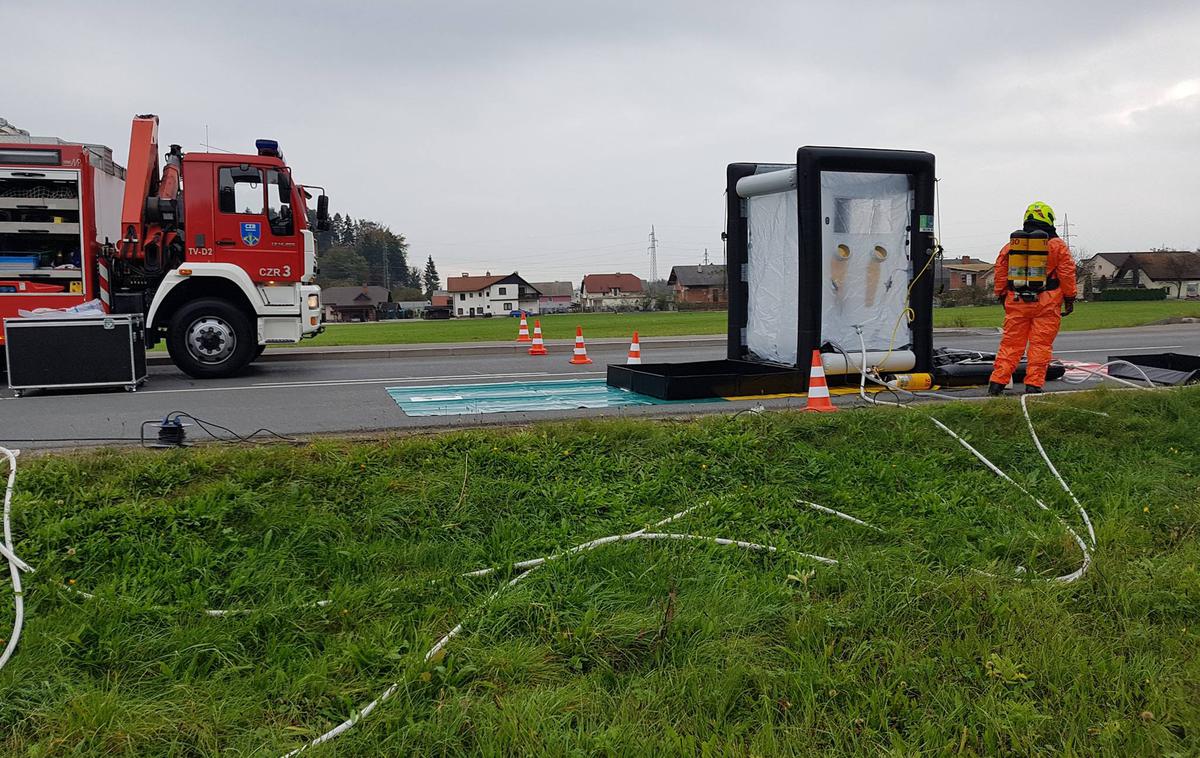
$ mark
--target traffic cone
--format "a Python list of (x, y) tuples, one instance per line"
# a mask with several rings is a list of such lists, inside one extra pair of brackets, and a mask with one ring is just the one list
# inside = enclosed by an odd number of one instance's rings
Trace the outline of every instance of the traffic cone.
[(640, 365), (641, 361), (640, 344), (637, 330), (633, 334), (632, 341), (628, 352), (627, 365)]
[(524, 343), (532, 342), (531, 341), (527, 320), (526, 313), (521, 311), (519, 331), (517, 342)]
[(530, 355), (540, 356), (541, 355), (547, 355), (548, 353), (543, 340), (540, 324), (540, 320), (535, 320), (534, 330), (532, 340), (532, 344), (528, 351)]
[(591, 360), (587, 355), (582, 332), (581, 326), (577, 326), (577, 331), (573, 356), (569, 362), (577, 365), (592, 364)]
[(806, 411), (832, 412), (837, 410), (832, 404), (829, 391), (824, 372), (820, 351), (814, 349), (808, 387)]

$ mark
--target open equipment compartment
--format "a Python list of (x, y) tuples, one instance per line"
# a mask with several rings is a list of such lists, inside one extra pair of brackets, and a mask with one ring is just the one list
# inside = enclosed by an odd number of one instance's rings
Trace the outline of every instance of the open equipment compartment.
[(864, 343), (868, 366), (889, 372), (932, 372), (932, 328), (935, 156), (925, 152), (829, 147), (799, 147), (795, 164), (735, 163), (727, 166), (726, 273), (730, 301), (726, 361), (609, 367), (608, 383), (670, 400), (711, 396), (806, 392), (813, 349), (821, 352), (825, 373), (833, 383), (859, 374)]
[[(79, 173), (76, 169), (32, 167), (25, 169), (0, 169), (0, 293), (42, 294), (83, 293), (83, 234), (80, 215)], [(8, 150), (8, 155), (16, 155), (16, 151)]]

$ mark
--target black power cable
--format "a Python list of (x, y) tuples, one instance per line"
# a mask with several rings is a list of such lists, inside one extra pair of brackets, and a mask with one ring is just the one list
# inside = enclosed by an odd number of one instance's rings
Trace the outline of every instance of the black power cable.
[[(176, 410), (166, 414), (159, 427), (158, 441), (162, 444), (182, 445), (185, 438), (183, 419), (189, 420), (215, 440), (224, 443), (248, 443), (259, 444), (268, 440), (256, 440), (257, 435), (268, 435), (280, 441), (296, 444), (304, 442), (302, 440), (281, 434), (263, 426), (244, 435), (218, 423), (198, 417), (185, 411)], [(216, 429), (230, 435), (224, 438), (211, 430)]]

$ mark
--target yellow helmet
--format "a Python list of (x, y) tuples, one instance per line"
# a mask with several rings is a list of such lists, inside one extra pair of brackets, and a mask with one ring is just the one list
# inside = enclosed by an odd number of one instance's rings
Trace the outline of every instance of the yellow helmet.
[(1053, 209), (1045, 203), (1037, 201), (1029, 205), (1025, 212), (1024, 221), (1036, 221), (1048, 224), (1052, 226), (1055, 224), (1055, 215)]

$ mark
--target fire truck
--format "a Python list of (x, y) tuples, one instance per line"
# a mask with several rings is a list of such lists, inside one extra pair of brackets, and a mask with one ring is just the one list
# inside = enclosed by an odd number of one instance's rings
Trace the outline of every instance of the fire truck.
[(276, 140), (259, 139), (250, 154), (184, 152), (172, 144), (160, 160), (157, 115), (139, 115), (133, 119), (127, 168), (116, 164), (108, 147), (29, 135), (1, 121), (0, 152), (0, 320), (43, 309), (70, 309), (95, 300), (106, 314), (143, 314), (147, 346), (163, 340), (175, 365), (194, 378), (215, 378), (238, 374), (271, 343), (294, 343), (321, 331), (320, 288), (314, 283), (317, 256), (306, 203), (318, 192), (315, 215), (318, 230), (328, 224), (328, 197), (322, 188), (296, 184)]

